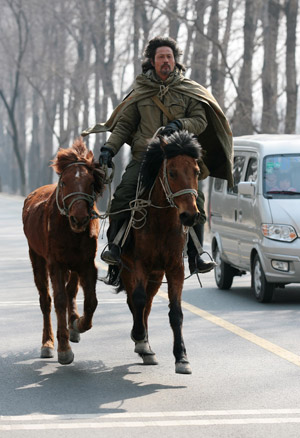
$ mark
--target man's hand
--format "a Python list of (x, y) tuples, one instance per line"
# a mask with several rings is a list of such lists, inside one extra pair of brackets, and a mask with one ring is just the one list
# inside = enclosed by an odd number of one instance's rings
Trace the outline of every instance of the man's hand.
[(182, 123), (179, 121), (181, 120), (173, 120), (173, 121), (168, 123), (160, 133), (160, 135), (166, 136), (170, 136), (172, 134), (176, 131), (182, 130)]
[(101, 149), (99, 158), (99, 162), (100, 166), (106, 165), (110, 168), (112, 168), (112, 158), (114, 155), (113, 151), (109, 148), (104, 146)]

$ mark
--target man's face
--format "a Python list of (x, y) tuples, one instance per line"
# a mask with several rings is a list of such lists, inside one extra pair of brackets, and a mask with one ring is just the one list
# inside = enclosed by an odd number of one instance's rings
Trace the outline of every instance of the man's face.
[(158, 77), (164, 81), (165, 80), (169, 77), (170, 73), (174, 71), (175, 65), (176, 65), (174, 56), (173, 51), (170, 47), (166, 46), (162, 46), (157, 48), (155, 53), (154, 62), (152, 60), (152, 64)]

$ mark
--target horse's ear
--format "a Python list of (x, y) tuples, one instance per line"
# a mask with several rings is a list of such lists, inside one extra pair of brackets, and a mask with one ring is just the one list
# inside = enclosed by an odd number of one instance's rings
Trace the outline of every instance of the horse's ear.
[(94, 188), (96, 193), (101, 195), (102, 194), (105, 187), (104, 184), (105, 179), (106, 175), (104, 169), (103, 171), (103, 167), (98, 164), (100, 163), (95, 163), (95, 165), (93, 173), (95, 182), (95, 186)]
[(93, 153), (90, 149), (90, 152), (89, 150), (86, 156), (86, 159), (90, 161), (92, 161), (94, 157)]

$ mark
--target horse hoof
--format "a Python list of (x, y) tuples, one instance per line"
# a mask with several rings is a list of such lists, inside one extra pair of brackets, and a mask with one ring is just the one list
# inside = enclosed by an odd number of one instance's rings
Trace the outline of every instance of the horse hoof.
[(69, 338), (71, 342), (75, 343), (79, 343), (80, 339), (80, 333), (78, 327), (78, 319), (74, 320), (72, 324), (72, 328), (69, 329)]
[(43, 358), (53, 358), (54, 356), (54, 348), (48, 347), (43, 347), (42, 346), (41, 351), (40, 357)]
[(180, 361), (175, 364), (175, 373), (184, 374), (192, 374), (191, 366), (190, 365), (188, 361)]
[(157, 359), (155, 354), (142, 354), (141, 356), (143, 360), (144, 365), (157, 365), (158, 363)]
[(71, 349), (64, 352), (58, 352), (58, 362), (63, 365), (67, 365), (73, 362), (74, 356), (74, 355)]
[(80, 333), (75, 330), (71, 329), (69, 331), (69, 338), (71, 342), (75, 343), (79, 343), (80, 341)]

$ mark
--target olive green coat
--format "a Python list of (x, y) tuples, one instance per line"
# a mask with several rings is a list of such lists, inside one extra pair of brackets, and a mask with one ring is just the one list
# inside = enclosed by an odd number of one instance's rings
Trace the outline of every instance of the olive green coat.
[(168, 119), (150, 97), (157, 95), (175, 119), (179, 119), (185, 129), (197, 135), (204, 151), (203, 160), (209, 170), (211, 176), (227, 179), (231, 187), (233, 182), (232, 175), (232, 161), (233, 157), (232, 134), (227, 119), (213, 96), (203, 87), (197, 83), (184, 77), (180, 70), (176, 69), (164, 83), (158, 79), (152, 69), (138, 76), (133, 86), (133, 90), (113, 112), (110, 118), (104, 123), (100, 123), (82, 132), (83, 136), (95, 133), (108, 131), (112, 132), (106, 144), (116, 154), (125, 142), (131, 145), (133, 158), (139, 162), (149, 142), (159, 127), (164, 126), (168, 123)]

